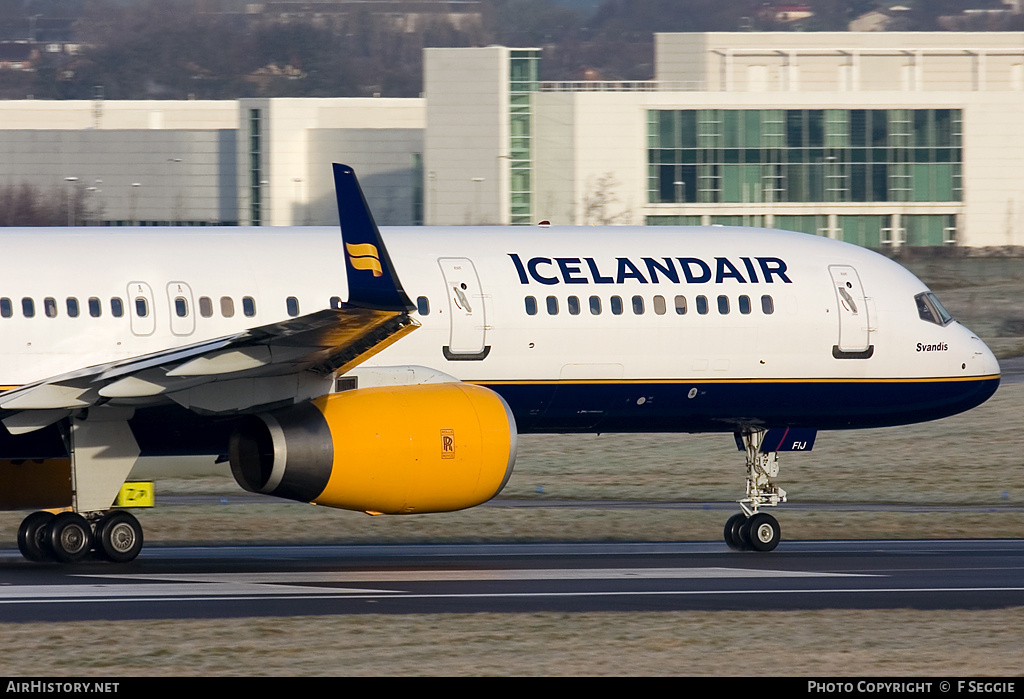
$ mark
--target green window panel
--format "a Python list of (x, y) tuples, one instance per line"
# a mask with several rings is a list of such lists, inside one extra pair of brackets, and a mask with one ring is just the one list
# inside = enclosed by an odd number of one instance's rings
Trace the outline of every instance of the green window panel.
[(725, 165), (722, 169), (722, 201), (732, 203), (762, 202), (761, 167), (756, 165)]
[(701, 225), (701, 216), (697, 215), (651, 215), (645, 217), (645, 225), (654, 226), (654, 225), (675, 226), (694, 226)]
[(776, 215), (774, 218), (774, 228), (784, 230), (796, 231), (809, 234), (816, 235), (827, 227), (827, 217), (823, 215)]
[(841, 233), (842, 239), (847, 242), (875, 249), (880, 248), (883, 235), (883, 229), (891, 228), (891, 216), (885, 215), (846, 215), (838, 217), (838, 222)]
[(955, 215), (925, 215), (903, 215), (902, 220), (903, 226), (906, 230), (906, 244), (912, 246), (941, 246), (946, 244), (947, 238), (955, 236)]
[[(704, 203), (756, 201), (819, 202), (958, 201), (962, 196), (960, 134), (962, 124), (959, 110), (650, 110), (648, 163), (669, 166), (652, 173), (648, 190), (650, 202), (697, 201)], [(744, 166), (762, 166), (757, 187)], [(680, 172), (679, 165), (698, 165), (696, 179)], [(690, 191), (696, 180), (696, 196)]]
[(744, 216), (740, 215), (716, 215), (710, 217), (710, 223), (714, 225), (731, 226), (744, 226)]

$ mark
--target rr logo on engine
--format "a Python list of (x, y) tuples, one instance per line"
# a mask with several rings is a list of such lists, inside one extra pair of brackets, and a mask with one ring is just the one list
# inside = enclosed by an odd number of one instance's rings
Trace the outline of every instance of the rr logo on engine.
[(441, 429), (441, 459), (451, 459), (455, 458), (454, 449), (454, 430), (450, 429)]

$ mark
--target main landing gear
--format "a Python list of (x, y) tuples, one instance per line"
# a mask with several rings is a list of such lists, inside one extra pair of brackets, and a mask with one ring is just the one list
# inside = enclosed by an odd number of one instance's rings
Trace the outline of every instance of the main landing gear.
[(778, 476), (779, 470), (777, 452), (762, 453), (762, 447), (767, 430), (753, 430), (736, 434), (737, 444), (742, 446), (746, 454), (746, 497), (738, 502), (742, 511), (734, 515), (727, 521), (724, 530), (725, 541), (731, 549), (739, 551), (753, 550), (766, 552), (775, 549), (781, 539), (781, 529), (777, 520), (769, 514), (759, 511), (765, 507), (774, 507), (786, 500), (786, 492), (771, 480)]
[(71, 563), (83, 560), (93, 550), (103, 559), (114, 562), (129, 562), (137, 557), (143, 545), (143, 532), (138, 520), (129, 512), (121, 510), (112, 510), (104, 513), (91, 513), (87, 516), (72, 512), (62, 512), (56, 515), (43, 511), (32, 513), (24, 519), (18, 530), (18, 546), (23, 556), (30, 561)]

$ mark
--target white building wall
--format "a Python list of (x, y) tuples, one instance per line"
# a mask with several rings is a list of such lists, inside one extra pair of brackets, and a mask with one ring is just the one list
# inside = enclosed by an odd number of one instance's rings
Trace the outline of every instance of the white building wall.
[(963, 169), (965, 217), (959, 243), (970, 246), (987, 246), (1024, 245), (1024, 129), (1020, 117), (1024, 112), (1024, 92), (988, 92), (975, 94), (964, 105), (964, 162)]
[(144, 221), (210, 223), (233, 219), (235, 205), (222, 197), (221, 183), (234, 188), (234, 130), (34, 130), (0, 130), (0, 186), (32, 185), (42, 197), (66, 197), (72, 189), (84, 189), (88, 223), (104, 221)]
[(709, 33), (660, 33), (655, 35), (657, 80), (667, 81), (702, 81), (708, 91), (743, 91), (760, 89), (760, 76), (767, 72), (770, 91), (875, 91), (1022, 89), (1006, 78), (1009, 66), (1022, 63), (1024, 52), (1024, 32), (713, 32)]
[[(325, 190), (333, 192), (332, 162), (343, 162), (360, 152), (358, 160), (369, 167), (357, 170), (361, 177), (379, 174), (381, 170), (354, 139), (346, 139), (343, 132), (350, 131), (377, 139), (385, 152), (419, 147), (420, 141), (398, 132), (413, 130), (421, 131), (425, 126), (425, 112), (423, 99), (360, 98), (304, 99), (300, 98), (277, 98), (273, 99), (244, 99), (237, 102), (240, 128), (238, 158), (240, 177), (238, 192), (240, 219), (243, 223), (252, 223), (251, 201), (253, 186), (250, 163), (250, 110), (259, 110), (261, 129), (260, 148), (262, 154), (260, 172), (262, 202), (261, 225), (319, 225), (337, 221), (337, 213), (324, 195)], [(385, 144), (389, 130), (399, 137), (394, 143)], [(404, 152), (405, 162), (411, 167), (412, 151)], [(396, 216), (395, 220), (411, 224), (410, 215), (403, 218)], [(330, 131), (340, 132), (332, 138), (325, 133)], [(376, 136), (366, 130), (376, 130)], [(347, 162), (354, 167), (358, 162)]]
[(576, 97), (578, 93), (564, 92), (540, 92), (533, 95), (535, 113), (534, 126), (534, 215), (536, 222), (547, 221), (554, 225), (578, 225), (580, 208), (579, 193), (576, 185), (578, 178), (576, 133), (578, 113)]
[(535, 94), (537, 145), (534, 156), (536, 183), (534, 222), (548, 220), (554, 224), (587, 225), (643, 223), (643, 205), (646, 198), (646, 112), (642, 97), (653, 93), (581, 92), (543, 92)]
[(150, 100), (109, 101), (104, 100), (0, 100), (0, 130), (29, 130), (40, 129), (63, 130), (98, 129), (111, 130), (136, 129), (235, 129), (239, 126), (237, 103), (232, 100), (188, 100), (184, 101)]
[(510, 48), (493, 46), (484, 48), (424, 49), (424, 88), (427, 104), (424, 168), (426, 175), (426, 225), (508, 224), (510, 220), (509, 205), (509, 126)]
[[(333, 178), (323, 173), (332, 173), (332, 163), (341, 162), (353, 167), (376, 223), (381, 226), (413, 224), (414, 192), (417, 187), (422, 188), (422, 170), (414, 168), (414, 155), (423, 153), (423, 128), (346, 128), (342, 129), (312, 129), (309, 135), (310, 149), (307, 192), (305, 186), (296, 185), (293, 219), (296, 225), (337, 225), (339, 219)], [(302, 195), (309, 197), (304, 202)]]

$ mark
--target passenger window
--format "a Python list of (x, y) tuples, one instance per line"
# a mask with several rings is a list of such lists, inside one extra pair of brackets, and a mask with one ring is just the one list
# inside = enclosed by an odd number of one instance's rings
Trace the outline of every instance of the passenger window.
[(645, 308), (644, 301), (642, 296), (637, 295), (632, 297), (632, 306), (634, 314), (639, 315), (644, 314)]
[(226, 296), (220, 298), (220, 307), (222, 316), (226, 318), (231, 318), (234, 314), (234, 309), (233, 298)]
[(44, 300), (44, 310), (46, 317), (53, 318), (57, 317), (57, 304), (55, 299), (51, 297), (45, 297)]
[(591, 296), (589, 300), (590, 312), (594, 315), (600, 315), (602, 311), (602, 306), (600, 297), (596, 296)]
[(654, 312), (658, 315), (664, 315), (666, 312), (666, 303), (664, 297), (660, 295), (656, 295), (653, 299)]
[(614, 315), (621, 315), (623, 312), (623, 304), (621, 298), (618, 296), (612, 296), (610, 300), (611, 310)]
[(738, 300), (739, 310), (741, 314), (751, 314), (751, 305), (749, 297), (745, 295), (741, 295)]
[(546, 300), (547, 313), (550, 315), (558, 315), (558, 301), (556, 297), (552, 296), (548, 296)]
[(213, 317), (213, 307), (212, 300), (208, 297), (203, 296), (199, 298), (199, 311), (201, 316), (205, 318)]
[(730, 310), (730, 305), (728, 297), (724, 295), (720, 295), (717, 299), (718, 310), (719, 314), (724, 315), (729, 314)]
[(537, 314), (537, 305), (535, 297), (531, 296), (527, 296), (525, 299), (525, 309), (528, 315), (532, 316)]
[(68, 297), (66, 300), (67, 313), (69, 317), (79, 317), (79, 303), (77, 298), (72, 297)]
[(696, 307), (698, 314), (702, 315), (707, 314), (709, 309), (707, 299), (704, 295), (700, 295), (696, 297)]
[(188, 305), (187, 300), (183, 297), (176, 297), (174, 301), (175, 308), (175, 312), (178, 317), (183, 318), (188, 315)]
[(678, 315), (685, 315), (687, 311), (687, 304), (685, 296), (677, 295), (674, 300), (675, 310)]
[(567, 300), (567, 306), (568, 312), (572, 315), (579, 315), (580, 311), (580, 303), (578, 297), (574, 296), (570, 296)]
[(763, 295), (761, 298), (761, 304), (762, 312), (766, 315), (773, 314), (774, 310), (774, 305), (772, 297), (769, 295)]
[[(287, 312), (290, 317), (297, 317), (299, 314), (299, 303), (296, 297), (293, 296), (286, 299), (286, 306)], [(420, 299), (424, 299), (421, 296)]]
[(243, 312), (246, 317), (254, 317), (256, 313), (255, 301), (252, 297), (246, 296), (248, 297), (243, 297)]
[(113, 316), (118, 318), (122, 317), (124, 313), (123, 302), (119, 297), (112, 297), (110, 302), (111, 306), (111, 312)]
[(101, 304), (100, 300), (96, 297), (89, 297), (88, 302), (89, 312), (91, 317), (101, 317)]
[(24, 317), (30, 318), (34, 317), (35, 313), (34, 306), (34, 302), (32, 298), (28, 297), (24, 297), (22, 300), (22, 308)]
[(426, 296), (419, 296), (417, 299), (417, 311), (419, 315), (424, 316), (428, 315), (430, 311), (429, 306), (429, 302)]
[(135, 311), (138, 317), (143, 318), (148, 317), (148, 304), (145, 298), (141, 297), (137, 297), (135, 300)]
[(5, 297), (0, 299), (0, 315), (4, 318), (8, 318), (12, 317), (13, 313), (13, 308), (11, 300)]

